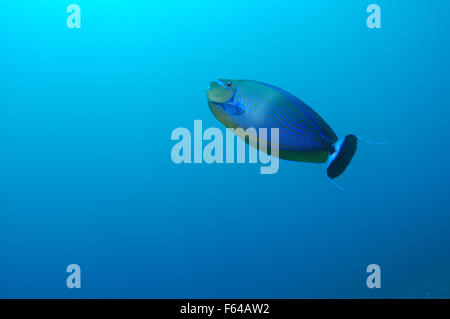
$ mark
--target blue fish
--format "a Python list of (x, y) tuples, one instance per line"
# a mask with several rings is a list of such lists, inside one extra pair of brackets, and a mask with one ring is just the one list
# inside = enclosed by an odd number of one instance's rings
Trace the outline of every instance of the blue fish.
[[(256, 81), (246, 80), (238, 80), (220, 79), (210, 83), (210, 86), (206, 92), (210, 109), (215, 117), (228, 128), (258, 129), (265, 128), (269, 129), (274, 128), (279, 128), (279, 158), (293, 161), (317, 163), (323, 163), (328, 161), (327, 174), (331, 180), (342, 174), (350, 163), (357, 149), (358, 137), (354, 135), (348, 135), (340, 142), (333, 130), (318, 113), (300, 99), (289, 93), (272, 85)], [(270, 147), (269, 138), (264, 142)], [(244, 135), (240, 137), (250, 144)]]

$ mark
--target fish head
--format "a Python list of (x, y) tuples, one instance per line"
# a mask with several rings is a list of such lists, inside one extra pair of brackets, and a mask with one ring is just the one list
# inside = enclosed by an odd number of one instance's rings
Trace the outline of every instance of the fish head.
[(209, 107), (214, 116), (223, 124), (227, 127), (239, 127), (239, 118), (243, 111), (239, 106), (235, 105), (234, 99), (237, 87), (239, 81), (235, 81), (226, 79), (219, 79), (211, 82), (209, 87), (206, 92), (207, 97), (208, 101)]
[(231, 102), (234, 96), (235, 88), (233, 85), (233, 81), (225, 79), (219, 79), (211, 82), (209, 87), (206, 92), (209, 101), (217, 104), (221, 104)]

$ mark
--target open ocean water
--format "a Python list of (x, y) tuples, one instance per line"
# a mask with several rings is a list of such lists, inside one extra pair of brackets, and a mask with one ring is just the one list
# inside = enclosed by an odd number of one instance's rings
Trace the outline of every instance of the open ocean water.
[[(104, 1), (0, 1), (0, 298), (450, 298), (450, 166), (450, 91), (449, 1), (326, 0), (310, 1), (278, 0)], [(281, 161), (277, 175), (260, 175), (259, 164), (175, 164), (171, 159), (171, 132), (180, 126), (193, 130), (194, 120), (203, 120), (203, 128), (217, 127), (226, 132), (207, 107), (205, 91), (210, 81), (219, 78), (252, 79), (270, 83), (289, 91), (309, 104), (330, 124), (340, 138), (352, 133), (377, 141), (393, 141), (387, 145), (360, 144), (354, 160), (338, 182), (346, 189), (343, 193), (326, 180), (326, 165)], [(81, 267), (81, 289), (70, 289), (66, 285), (66, 265), (77, 264)], [(366, 287), (366, 266), (377, 263), (381, 268), (381, 289)], [(66, 8), (73, 2), (81, 7), (81, 28), (68, 28)], [(381, 9), (381, 28), (368, 28), (366, 7), (375, 2)]]

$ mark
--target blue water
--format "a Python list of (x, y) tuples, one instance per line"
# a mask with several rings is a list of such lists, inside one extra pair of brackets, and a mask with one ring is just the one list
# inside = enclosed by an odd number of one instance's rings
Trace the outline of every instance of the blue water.
[[(165, 1), (75, 1), (81, 8), (81, 30), (66, 27), (68, 1), (0, 1), (0, 297), (67, 298), (341, 298), (450, 297), (450, 207), (449, 186), (450, 132), (449, 1), (374, 0), (381, 8), (382, 29), (368, 29), (366, 23), (368, 1), (344, 0), (297, 1), (291, 0)], [(203, 120), (203, 127), (222, 127), (207, 107), (205, 92), (210, 80), (218, 78), (252, 79), (274, 84), (300, 97), (324, 117), (340, 137), (352, 133), (376, 140), (394, 142), (386, 146), (361, 144), (351, 165), (338, 181), (346, 189), (343, 193), (327, 181), (325, 165), (281, 161), (277, 175), (261, 175), (257, 164), (224, 165), (175, 165), (170, 158), (172, 130), (178, 127), (193, 129), (193, 120)], [(66, 265), (79, 264), (82, 270), (82, 289), (66, 288)], [(381, 289), (366, 288), (366, 265), (381, 265)]]

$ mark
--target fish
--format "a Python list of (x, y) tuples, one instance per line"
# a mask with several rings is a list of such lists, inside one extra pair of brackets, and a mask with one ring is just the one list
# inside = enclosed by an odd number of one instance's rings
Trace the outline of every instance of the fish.
[[(356, 152), (359, 137), (352, 134), (346, 136), (340, 141), (337, 136), (324, 119), (307, 104), (292, 94), (276, 86), (253, 80), (241, 80), (219, 79), (211, 82), (206, 92), (209, 107), (213, 115), (226, 127), (231, 129), (240, 128), (244, 129), (253, 128), (257, 130), (264, 128), (269, 129), (278, 127), (279, 137), (278, 152), (271, 152), (270, 138), (265, 141), (258, 141), (267, 145), (267, 153), (277, 153), (280, 159), (292, 161), (314, 163), (323, 163), (328, 162), (327, 169), (327, 175), (330, 180), (337, 178), (346, 170)], [(241, 133), (237, 135), (248, 144), (254, 147), (257, 136), (245, 135)]]

